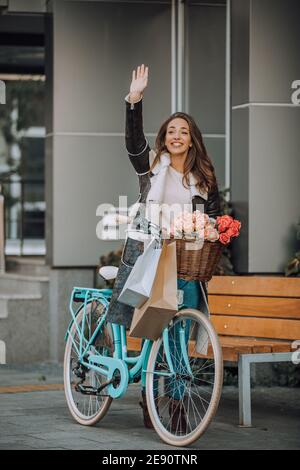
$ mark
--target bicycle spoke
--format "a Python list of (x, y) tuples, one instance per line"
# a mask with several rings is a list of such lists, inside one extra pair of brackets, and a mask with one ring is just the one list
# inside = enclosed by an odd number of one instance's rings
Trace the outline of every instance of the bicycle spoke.
[[(75, 322), (71, 328), (66, 348), (69, 347), (69, 365), (64, 373), (65, 375), (65, 384), (67, 400), (69, 407), (73, 412), (73, 416), (81, 423), (85, 421), (94, 423), (103, 416), (104, 416), (112, 400), (110, 397), (99, 396), (89, 393), (90, 388), (97, 390), (107, 378), (103, 377), (95, 371), (82, 366), (79, 361), (80, 341), (84, 349), (93, 336), (102, 315), (106, 312), (104, 305), (95, 302), (95, 305), (88, 304), (85, 317), (83, 314), (83, 308), (76, 318), (76, 322), (79, 327), (79, 335)], [(93, 354), (97, 354), (98, 352), (94, 345), (87, 350)], [(103, 326), (97, 337), (100, 337), (105, 331), (106, 325), (104, 321)], [(78, 387), (78, 383), (84, 392), (86, 390), (83, 394)], [(96, 337), (92, 343), (96, 342)]]
[[(147, 376), (147, 384), (151, 383), (151, 388), (146, 388), (154, 397), (158, 408), (153, 417), (160, 434), (167, 443), (177, 444), (191, 442), (206, 428), (217, 407), (211, 407), (212, 402), (220, 397), (220, 387), (215, 387), (217, 377), (220, 385), (220, 374), (223, 375), (220, 361), (216, 364), (215, 351), (219, 341), (211, 328), (207, 328), (208, 320), (202, 321), (204, 315), (194, 311), (188, 316), (188, 309), (181, 312), (169, 328), (168, 335), (163, 342), (161, 338), (155, 347), (153, 345), (153, 353), (150, 357), (155, 367), (150, 366)], [(171, 369), (167, 357), (171, 360), (175, 374), (169, 377), (160, 375), (161, 372), (170, 373)], [(205, 338), (196, 348), (196, 339), (199, 330)], [(196, 351), (209, 351), (210, 357)], [(167, 356), (165, 348), (167, 343), (169, 351)], [(170, 435), (177, 438), (173, 442)]]

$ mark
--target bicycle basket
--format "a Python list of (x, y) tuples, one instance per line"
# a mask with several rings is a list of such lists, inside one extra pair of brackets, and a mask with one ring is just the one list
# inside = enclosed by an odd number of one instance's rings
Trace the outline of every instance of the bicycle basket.
[(182, 239), (176, 239), (177, 270), (178, 279), (179, 278), (186, 280), (197, 280), (205, 282), (210, 281), (217, 265), (221, 257), (223, 245), (219, 241), (213, 242), (205, 240), (204, 243), (198, 241)]

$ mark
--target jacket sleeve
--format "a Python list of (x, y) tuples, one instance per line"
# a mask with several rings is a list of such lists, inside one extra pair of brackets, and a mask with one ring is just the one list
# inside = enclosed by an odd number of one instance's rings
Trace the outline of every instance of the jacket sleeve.
[(141, 175), (149, 172), (150, 167), (149, 164), (149, 155), (150, 149), (149, 144), (144, 134), (143, 129), (142, 102), (142, 98), (138, 102), (132, 103), (129, 100), (129, 95), (125, 96), (126, 106), (126, 115), (125, 138), (125, 143), (129, 158), (137, 174)]
[(219, 191), (217, 186), (215, 186), (208, 194), (208, 200), (207, 198), (206, 208), (205, 212), (206, 212), (208, 216), (215, 218), (220, 215), (221, 215), (221, 208)]

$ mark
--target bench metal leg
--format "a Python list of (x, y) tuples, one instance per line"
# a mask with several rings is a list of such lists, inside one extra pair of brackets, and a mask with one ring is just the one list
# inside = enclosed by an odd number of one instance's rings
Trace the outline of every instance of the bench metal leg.
[(285, 362), (292, 361), (292, 353), (260, 353), (256, 354), (243, 354), (239, 356), (238, 369), (239, 393), (239, 420), (240, 426), (251, 427), (251, 387), (250, 378), (251, 380), (250, 367), (251, 363)]
[(0, 340), (0, 364), (6, 364), (6, 346), (4, 342), (5, 341)]
[(251, 395), (250, 372), (250, 362), (248, 356), (244, 355), (239, 356), (238, 370), (239, 392), (239, 422), (240, 426), (251, 427)]

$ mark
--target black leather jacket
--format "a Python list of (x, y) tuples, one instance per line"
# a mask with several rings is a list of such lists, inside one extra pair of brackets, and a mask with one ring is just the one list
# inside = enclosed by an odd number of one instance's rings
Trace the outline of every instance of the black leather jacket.
[[(150, 168), (149, 163), (149, 156), (150, 148), (143, 131), (142, 100), (141, 100), (133, 104), (126, 101), (126, 119), (125, 138), (127, 151), (131, 162), (135, 170), (139, 177), (141, 201), (145, 202), (150, 186), (147, 182), (149, 179), (149, 172), (146, 178), (145, 177)], [(209, 192), (207, 200), (204, 199), (200, 196), (194, 196), (192, 202), (193, 206), (193, 210), (195, 210), (197, 204), (204, 204), (204, 212), (211, 217), (215, 217), (221, 215), (220, 208), (220, 200), (218, 188), (217, 186)]]

